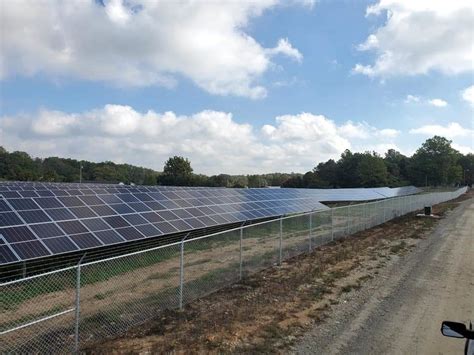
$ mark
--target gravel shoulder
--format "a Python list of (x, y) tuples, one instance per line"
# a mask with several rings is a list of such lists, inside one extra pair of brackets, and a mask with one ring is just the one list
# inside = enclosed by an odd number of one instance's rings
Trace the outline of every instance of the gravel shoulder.
[(292, 353), (307, 354), (321, 353), (328, 354), (350, 353), (363, 354), (463, 354), (464, 341), (443, 337), (440, 333), (440, 325), (443, 320), (449, 320), (467, 322), (474, 319), (474, 202), (472, 198), (463, 202), (440, 222), (428, 238), (420, 240), (410, 252), (392, 261), (373, 279), (364, 284), (362, 288), (338, 305), (323, 323), (314, 325), (292, 348)]

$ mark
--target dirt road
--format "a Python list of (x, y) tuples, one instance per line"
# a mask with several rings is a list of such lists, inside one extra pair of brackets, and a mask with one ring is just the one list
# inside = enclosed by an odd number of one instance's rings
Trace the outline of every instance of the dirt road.
[(362, 354), (463, 354), (464, 341), (443, 337), (440, 333), (440, 325), (443, 320), (464, 321), (474, 320), (474, 199), (465, 201), (440, 223), (430, 237), (420, 242), (413, 251), (383, 271), (381, 275), (367, 284), (350, 300), (341, 306), (321, 328), (317, 326), (304, 336), (293, 348), (293, 352), (303, 354), (325, 353), (340, 354), (354, 353)]

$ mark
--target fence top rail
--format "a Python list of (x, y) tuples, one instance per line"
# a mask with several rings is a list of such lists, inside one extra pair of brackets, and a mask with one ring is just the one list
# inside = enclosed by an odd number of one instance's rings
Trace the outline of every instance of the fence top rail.
[[(289, 219), (309, 215), (328, 212), (332, 210), (355, 207), (372, 204), (378, 204), (385, 201), (401, 199), (407, 197), (416, 197), (414, 196), (400, 196), (398, 197), (388, 198), (375, 201), (350, 205), (335, 207), (327, 209), (314, 211), (310, 211), (279, 217), (269, 220), (248, 225), (245, 225), (227, 230), (206, 235), (188, 240), (185, 240), (137, 251), (116, 256), (80, 264), (81, 267), (85, 267), (96, 264), (140, 254), (178, 245), (208, 238), (218, 235), (234, 232), (239, 230), (266, 224), (274, 223), (276, 221)], [(23, 278), (2, 283), (0, 283), (0, 287), (1, 287), (30, 280), (44, 276), (62, 272), (69, 270), (75, 269), (80, 265), (75, 265)], [(459, 196), (467, 191), (467, 187), (463, 187), (451, 192), (435, 192), (417, 196), (423, 199), (423, 200), (429, 197), (442, 196)]]

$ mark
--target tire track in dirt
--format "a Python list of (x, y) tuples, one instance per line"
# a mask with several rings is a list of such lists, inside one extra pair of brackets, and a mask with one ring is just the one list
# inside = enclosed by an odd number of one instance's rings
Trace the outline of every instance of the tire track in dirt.
[(473, 237), (474, 223), (474, 199), (464, 202), (445, 219), (441, 221), (429, 238), (421, 241), (413, 251), (383, 271), (383, 274), (360, 291), (354, 298), (338, 309), (324, 325), (324, 329), (316, 327), (306, 334), (303, 338), (292, 350), (297, 353), (320, 353), (343, 354), (347, 353), (374, 354), (386, 353), (393, 354), (426, 354), (462, 353), (464, 341), (443, 337), (439, 331), (442, 320), (467, 321), (474, 319), (474, 257), (474, 241)]

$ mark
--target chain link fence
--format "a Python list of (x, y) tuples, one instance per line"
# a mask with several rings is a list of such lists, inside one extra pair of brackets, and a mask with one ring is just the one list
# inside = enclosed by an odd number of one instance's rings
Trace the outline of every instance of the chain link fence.
[(0, 284), (0, 353), (64, 353), (76, 351), (99, 340), (117, 336), (133, 326), (139, 325), (167, 309), (180, 309), (185, 304), (238, 281), (250, 274), (282, 263), (282, 261), (332, 241), (372, 227), (407, 213), (456, 198), (466, 192), (466, 187), (453, 192), (432, 193), (395, 198), (284, 217), (190, 240), (184, 239), (180, 242), (103, 260), (81, 264), (71, 267)]

